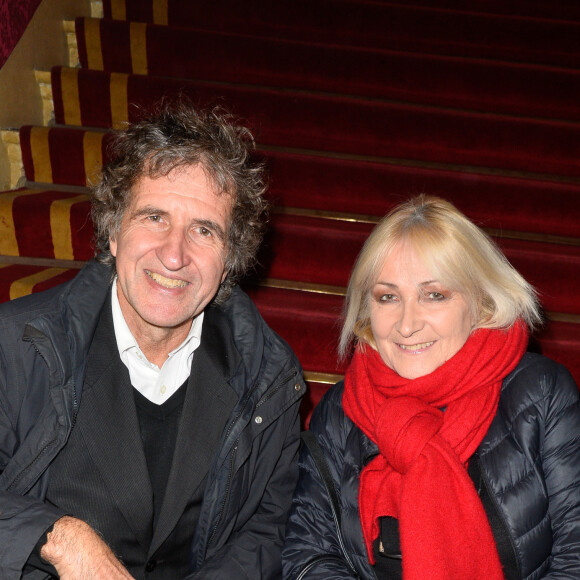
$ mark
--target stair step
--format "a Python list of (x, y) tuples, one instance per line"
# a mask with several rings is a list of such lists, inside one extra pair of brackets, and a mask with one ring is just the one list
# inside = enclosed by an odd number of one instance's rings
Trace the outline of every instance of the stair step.
[(93, 130), (88, 132), (77, 128), (57, 127), (43, 127), (26, 125), (20, 128), (20, 143), (22, 151), (22, 160), (27, 180), (31, 182), (72, 186), (85, 186), (95, 182), (106, 157), (107, 146), (111, 138), (111, 134), (104, 131)]
[(342, 153), (446, 164), (456, 164), (535, 173), (580, 177), (580, 124), (458, 111), (322, 94), (306, 94), (298, 91), (280, 90), (171, 79), (141, 75), (126, 76), (101, 72), (56, 67), (53, 71), (53, 89), (56, 122), (63, 124), (107, 128), (136, 118), (139, 108), (131, 105), (148, 106), (167, 95), (182, 92), (201, 104), (222, 102), (240, 116), (249, 120), (260, 144), (338, 152)]
[[(396, 204), (412, 195), (423, 192), (444, 197), (452, 202), (479, 225), (489, 228), (559, 236), (580, 238), (580, 184), (560, 183), (456, 171), (451, 171), (350, 159), (340, 156), (317, 156), (270, 149), (258, 154), (266, 158), (270, 173), (270, 196), (276, 206), (326, 211), (330, 208), (336, 213), (368, 215), (375, 219), (386, 214)], [(105, 156), (111, 134), (60, 127), (28, 127), (21, 128), (21, 141), (26, 176), (30, 182), (54, 184), (58, 186), (86, 186), (88, 174), (95, 174)], [(34, 211), (35, 205), (31, 201), (25, 211)]]
[(383, 216), (397, 204), (411, 196), (423, 193), (441, 196), (453, 203), (481, 227), (575, 237), (580, 239), (580, 184), (560, 183), (457, 170), (451, 171), (413, 165), (406, 166), (353, 159), (337, 156), (329, 157), (297, 154), (276, 150), (267, 150), (266, 155), (271, 174), (270, 193), (276, 205), (281, 206), (324, 211), (330, 206), (337, 212)]
[(144, 74), (191, 79), (277, 86), (349, 94), (483, 111), (574, 120), (580, 120), (580, 112), (575, 97), (580, 91), (580, 70), (535, 66), (392, 51), (353, 48), (248, 36), (244, 34), (230, 35), (185, 28), (149, 25), (139, 31), (144, 35), (144, 42), (132, 42), (137, 25), (131, 22), (110, 20), (77, 19), (76, 26), (82, 67), (112, 72)]
[(468, 12), (474, 12), (517, 17), (550, 19), (569, 21), (580, 21), (580, 7), (576, 0), (558, 0), (554, 2), (547, 3), (543, 0), (511, 0), (507, 3), (503, 0), (470, 0), (469, 5), (463, 0), (412, 0), (412, 5)]
[(92, 247), (93, 227), (89, 217), (90, 203), (86, 193), (37, 189), (24, 188), (0, 193), (0, 255), (17, 256), (66, 260), (89, 260), (94, 254)]
[(0, 303), (21, 297), (36, 292), (40, 292), (54, 287), (61, 283), (71, 280), (77, 274), (78, 270), (58, 267), (45, 267), (23, 264), (18, 264), (4, 263), (0, 261)]
[[(286, 279), (300, 282), (346, 286), (351, 269), (362, 246), (374, 225), (370, 223), (356, 223), (312, 217), (274, 213), (271, 218), (271, 228), (260, 253), (260, 276)], [(5, 192), (0, 198), (3, 211), (0, 217), (6, 231), (2, 238), (1, 253), (6, 255), (67, 260), (86, 260), (92, 257), (92, 226), (90, 221), (88, 196), (82, 193), (25, 189), (18, 192)], [(527, 240), (504, 239), (500, 237), (497, 241), (510, 261), (540, 292), (544, 306), (552, 311), (580, 314), (580, 305), (568, 288), (574, 287), (577, 274), (580, 269), (580, 246), (541, 243)]]
[[(245, 4), (242, 11), (237, 0), (227, 0), (217, 3), (212, 0), (199, 0), (193, 5), (189, 1), (158, 3), (125, 0), (115, 4), (126, 9), (112, 11), (105, 6), (105, 15), (115, 18), (191, 27), (227, 33), (236, 33), (332, 44), (382, 48), (494, 59), (573, 67), (578, 67), (580, 63), (579, 38), (580, 23), (572, 21), (549, 21), (530, 18), (448, 10), (400, 3), (380, 2), (351, 2), (342, 0), (299, 0), (272, 2), (268, 0), (259, 0)], [(157, 16), (151, 9), (152, 5), (158, 7)]]

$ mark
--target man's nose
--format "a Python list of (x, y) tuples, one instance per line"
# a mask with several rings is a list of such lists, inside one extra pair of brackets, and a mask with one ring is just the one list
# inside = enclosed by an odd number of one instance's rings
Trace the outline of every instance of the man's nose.
[(187, 265), (189, 261), (189, 243), (186, 235), (177, 228), (171, 228), (165, 235), (161, 241), (157, 250), (157, 255), (163, 266), (169, 270), (175, 271)]

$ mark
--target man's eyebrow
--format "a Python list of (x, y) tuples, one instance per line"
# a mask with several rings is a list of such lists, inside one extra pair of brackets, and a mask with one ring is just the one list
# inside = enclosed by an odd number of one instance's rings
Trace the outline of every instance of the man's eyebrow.
[(141, 208), (134, 210), (131, 214), (131, 219), (139, 218), (140, 217), (153, 215), (166, 216), (168, 212), (154, 206), (148, 205)]

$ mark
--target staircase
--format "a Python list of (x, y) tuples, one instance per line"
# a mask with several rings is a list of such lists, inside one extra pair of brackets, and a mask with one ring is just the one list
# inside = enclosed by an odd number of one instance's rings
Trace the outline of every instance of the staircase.
[(325, 390), (343, 374), (346, 365), (337, 363), (336, 348), (343, 296), (351, 267), (372, 226), (395, 204), (422, 191), (447, 198), (495, 238), (511, 262), (540, 292), (548, 324), (534, 336), (530, 347), (566, 364), (580, 384), (580, 224), (580, 10), (576, 0), (555, 0), (549, 4), (535, 0), (471, 0), (468, 11), (460, 0), (411, 0), (408, 4), (378, 0), (257, 0), (242, 5), (238, 0), (103, 0), (104, 19), (80, 18), (69, 27), (77, 42), (80, 67), (55, 67), (50, 73), (55, 122), (46, 126), (22, 127), (19, 136), (27, 187), (0, 193), (0, 301), (40, 291), (72, 278), (92, 253), (87, 187), (106, 158), (110, 130), (136, 117), (138, 110), (167, 95), (183, 92), (202, 105), (223, 104), (245, 120), (256, 136), (259, 150), (271, 171), (272, 228), (261, 251), (259, 270), (244, 284), (270, 325), (291, 344), (304, 366), (311, 389), (303, 409), (304, 420)]

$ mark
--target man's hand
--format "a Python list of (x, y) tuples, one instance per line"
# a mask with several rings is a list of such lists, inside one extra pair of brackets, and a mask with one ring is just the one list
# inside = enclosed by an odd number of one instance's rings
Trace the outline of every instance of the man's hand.
[(47, 536), (47, 542), (41, 549), (40, 556), (55, 567), (61, 580), (101, 580), (105, 578), (109, 580), (120, 580), (133, 578), (115, 556), (108, 546), (90, 526), (81, 520), (66, 516), (55, 522), (53, 529)]

